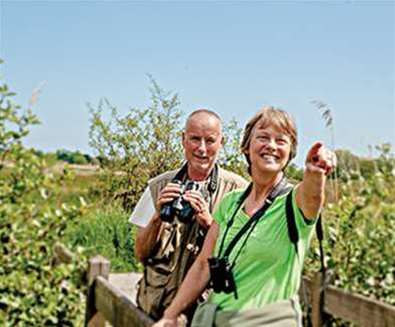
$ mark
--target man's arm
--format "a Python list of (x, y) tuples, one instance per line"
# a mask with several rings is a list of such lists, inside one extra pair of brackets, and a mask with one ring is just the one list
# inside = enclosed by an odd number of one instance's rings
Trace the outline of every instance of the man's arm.
[(158, 196), (155, 207), (156, 208), (149, 222), (146, 226), (139, 227), (136, 238), (135, 247), (135, 254), (138, 259), (142, 262), (151, 254), (152, 250), (156, 243), (160, 234), (162, 223), (160, 216), (160, 209), (163, 204), (173, 201), (180, 193), (180, 189), (179, 185), (172, 183), (168, 183), (161, 191)]
[(135, 254), (139, 261), (143, 263), (144, 261), (150, 254), (157, 241), (161, 228), (162, 222), (157, 212), (156, 211), (147, 226), (143, 227), (139, 227), (137, 232), (135, 244)]
[(309, 151), (306, 160), (306, 165), (302, 182), (297, 186), (296, 193), (296, 202), (298, 206), (302, 211), (304, 215), (307, 219), (313, 219), (317, 217), (323, 206), (325, 198), (325, 187), (327, 176), (336, 166), (336, 155), (331, 151), (325, 148), (321, 142), (316, 142)]

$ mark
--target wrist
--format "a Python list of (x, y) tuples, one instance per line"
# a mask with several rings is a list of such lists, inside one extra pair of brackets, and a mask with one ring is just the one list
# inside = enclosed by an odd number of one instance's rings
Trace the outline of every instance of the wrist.
[(153, 217), (152, 220), (154, 223), (160, 223), (161, 221), (160, 217), (160, 213), (159, 212), (155, 212)]
[(209, 229), (213, 222), (213, 217), (209, 214), (206, 215), (205, 224), (207, 229)]
[(167, 319), (171, 319), (176, 320), (178, 318), (178, 314), (173, 310), (171, 309), (173, 308), (169, 307), (164, 311), (163, 318)]

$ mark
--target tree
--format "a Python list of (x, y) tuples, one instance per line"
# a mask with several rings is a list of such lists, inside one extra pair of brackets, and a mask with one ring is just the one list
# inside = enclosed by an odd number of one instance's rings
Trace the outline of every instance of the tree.
[[(144, 109), (132, 108), (123, 118), (119, 114), (117, 108), (113, 107), (107, 99), (101, 100), (96, 108), (90, 105), (91, 116), (90, 137), (90, 144), (96, 153), (104, 172), (101, 177), (103, 184), (99, 187), (102, 197), (108, 201), (121, 200), (123, 207), (130, 212), (140, 197), (149, 179), (169, 170), (179, 167), (183, 159), (183, 153), (181, 143), (181, 136), (183, 127), (182, 120), (185, 114), (179, 109), (180, 102), (177, 94), (164, 91), (151, 77), (151, 103)], [(220, 159), (222, 165), (239, 173), (246, 173), (245, 164), (238, 148), (241, 130), (234, 119), (224, 127), (226, 144)], [(110, 118), (107, 122), (103, 117), (103, 112), (110, 111)]]

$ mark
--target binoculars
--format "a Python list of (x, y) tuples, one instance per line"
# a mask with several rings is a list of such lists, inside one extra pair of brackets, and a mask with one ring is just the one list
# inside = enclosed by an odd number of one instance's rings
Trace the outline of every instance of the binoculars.
[(237, 291), (232, 270), (231, 265), (226, 258), (213, 257), (208, 259), (210, 272), (210, 287), (212, 287), (215, 293), (219, 293), (223, 292), (228, 294), (233, 292), (235, 293), (235, 297), (237, 300)]
[(178, 184), (179, 184), (181, 189), (180, 195), (171, 202), (167, 204), (163, 205), (160, 211), (160, 216), (161, 220), (169, 223), (173, 222), (176, 217), (179, 221), (183, 223), (189, 223), (192, 219), (195, 212), (191, 205), (188, 201), (184, 200), (182, 196), (186, 191), (193, 190), (199, 190), (199, 183), (192, 181), (185, 183), (185, 184), (178, 180), (172, 182)]

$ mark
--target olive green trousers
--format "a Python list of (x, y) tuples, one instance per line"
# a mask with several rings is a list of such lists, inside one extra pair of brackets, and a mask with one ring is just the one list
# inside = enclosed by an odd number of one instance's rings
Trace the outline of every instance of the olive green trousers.
[(241, 311), (224, 311), (218, 310), (218, 305), (211, 303), (206, 303), (199, 305), (194, 315), (192, 322), (191, 327), (254, 327), (262, 326), (267, 327), (302, 327), (301, 319), (302, 319), (298, 300), (297, 298), (277, 302), (272, 304), (269, 304), (261, 308)]

